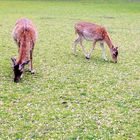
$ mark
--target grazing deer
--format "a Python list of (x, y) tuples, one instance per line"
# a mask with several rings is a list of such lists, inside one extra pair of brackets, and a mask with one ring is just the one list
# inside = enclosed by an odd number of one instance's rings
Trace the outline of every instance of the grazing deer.
[[(96, 43), (96, 42), (100, 42), (100, 46), (102, 50), (102, 58), (105, 60), (107, 60), (104, 46), (104, 42), (106, 42), (110, 50), (111, 55), (114, 62), (115, 63), (117, 63), (118, 49), (118, 47), (114, 47), (114, 45), (113, 45), (111, 40), (105, 28), (101, 26), (91, 23), (85, 22), (80, 22), (76, 24), (75, 25), (75, 33), (78, 34), (78, 38), (74, 41), (73, 48), (73, 53), (76, 54), (76, 46), (79, 42), (80, 44), (80, 45), (84, 54), (87, 59), (90, 59), (90, 57), (95, 47)], [(92, 41), (93, 43), (93, 48), (92, 46), (91, 50), (89, 54), (87, 54), (84, 47), (82, 43), (84, 39), (87, 40)]]
[(15, 28), (13, 30), (12, 35), (18, 47), (18, 54), (19, 54), (17, 59), (13, 58), (11, 58), (11, 59), (13, 63), (14, 78), (14, 82), (19, 82), (22, 76), (24, 68), (25, 65), (29, 63), (29, 70), (33, 75), (34, 71), (33, 68), (32, 59), (33, 51), (35, 43), (37, 37), (37, 33), (35, 28), (30, 20), (26, 19), (19, 19), (16, 23)]

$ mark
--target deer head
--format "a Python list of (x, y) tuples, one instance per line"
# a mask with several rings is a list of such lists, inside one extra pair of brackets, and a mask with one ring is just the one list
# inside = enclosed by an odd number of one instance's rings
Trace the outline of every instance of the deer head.
[(14, 78), (14, 82), (18, 83), (20, 80), (22, 76), (24, 68), (25, 65), (29, 63), (30, 60), (24, 61), (23, 63), (19, 64), (17, 63), (15, 58), (11, 58), (13, 64)]
[(111, 50), (112, 60), (113, 58), (114, 63), (117, 63), (118, 51), (118, 47), (113, 47)]

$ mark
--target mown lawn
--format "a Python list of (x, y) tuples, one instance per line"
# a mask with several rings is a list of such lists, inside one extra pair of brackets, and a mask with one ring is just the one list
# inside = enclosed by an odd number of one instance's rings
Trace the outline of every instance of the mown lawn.
[[(94, 140), (98, 139), (107, 140), (136, 140), (140, 139), (140, 4), (138, 0), (120, 1), (110, 0), (106, 1), (102, 0), (71, 0), (29, 1), (1, 0), (0, 3), (0, 139), (49, 139), (78, 140)], [(71, 52), (71, 45), (76, 36), (75, 35), (73, 27), (77, 21), (86, 21), (93, 22), (105, 26), (108, 30), (112, 39), (113, 43), (119, 47), (119, 60), (117, 64), (112, 63), (108, 47), (106, 46), (108, 61), (106, 62), (101, 59), (101, 50), (98, 43), (90, 61), (85, 59), (79, 46), (75, 57)], [(26, 71), (21, 82), (16, 85), (13, 81), (13, 72), (11, 66), (11, 62), (10, 58), (17, 55), (17, 47), (11, 36), (12, 30), (17, 19), (22, 17), (26, 17), (32, 20), (36, 26), (38, 31), (38, 39), (35, 47), (34, 56), (34, 66), (36, 71), (36, 75), (30, 75), (26, 66)], [(88, 51), (92, 44), (91, 42), (85, 42)]]

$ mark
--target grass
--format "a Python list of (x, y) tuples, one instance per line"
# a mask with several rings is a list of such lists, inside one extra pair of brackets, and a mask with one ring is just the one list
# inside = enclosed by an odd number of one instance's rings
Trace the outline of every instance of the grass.
[[(111, 140), (136, 140), (140, 139), (140, 64), (140, 7), (139, 1), (116, 1), (111, 0), (107, 1), (99, 0), (83, 1), (85, 0), (69, 1), (23, 1), (7, 0), (5, 1), (0, 1), (0, 88), (0, 139), (58, 139), (75, 140), (81, 139), (94, 140), (98, 139)], [(71, 45), (75, 37), (73, 26), (79, 20), (94, 22), (98, 24), (103, 25), (107, 28), (114, 44), (119, 46), (119, 60), (117, 64), (111, 63), (111, 58), (108, 47), (106, 47), (107, 54), (109, 61), (106, 62), (101, 59), (101, 51), (98, 44), (92, 56), (89, 61), (85, 59), (80, 47), (78, 47), (77, 56), (72, 55), (71, 50)], [(11, 62), (10, 58), (17, 55), (17, 47), (11, 36), (12, 30), (17, 19), (22, 17), (26, 17), (32, 20), (36, 25), (38, 32), (38, 39), (35, 47), (34, 56), (34, 65), (36, 72), (35, 76), (26, 71), (21, 82), (16, 85), (13, 81), (13, 72), (11, 68)], [(88, 42), (84, 42), (88, 51), (92, 44)]]

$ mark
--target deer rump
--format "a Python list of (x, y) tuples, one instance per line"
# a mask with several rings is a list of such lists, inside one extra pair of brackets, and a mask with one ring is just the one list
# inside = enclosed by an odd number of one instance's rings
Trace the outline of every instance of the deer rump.
[(12, 34), (13, 34), (13, 37), (19, 48), (21, 46), (25, 47), (29, 47), (29, 45), (32, 50), (32, 45), (33, 47), (36, 40), (36, 35), (37, 37), (36, 33), (35, 28), (32, 24), (32, 22), (26, 19), (20, 19), (22, 20), (18, 20)]

